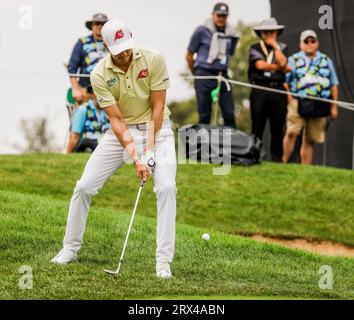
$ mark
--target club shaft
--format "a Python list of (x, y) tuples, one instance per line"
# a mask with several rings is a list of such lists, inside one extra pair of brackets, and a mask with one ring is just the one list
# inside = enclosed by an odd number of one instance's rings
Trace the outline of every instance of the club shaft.
[(132, 226), (137, 207), (142, 189), (143, 188), (143, 184), (141, 183), (139, 187), (139, 189), (133, 212), (128, 229), (124, 244), (123, 248), (119, 262), (117, 270), (117, 273), (119, 273), (123, 259), (125, 251), (129, 236)]

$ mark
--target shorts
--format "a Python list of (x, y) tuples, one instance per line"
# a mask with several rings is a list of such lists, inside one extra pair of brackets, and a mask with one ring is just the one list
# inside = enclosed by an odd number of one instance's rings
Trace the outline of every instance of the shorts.
[(288, 104), (287, 124), (287, 128), (286, 132), (287, 134), (291, 133), (299, 136), (303, 128), (304, 129), (304, 133), (307, 141), (314, 143), (324, 143), (325, 139), (325, 135), (326, 119), (325, 117), (315, 118), (309, 118), (307, 119), (300, 116), (298, 112), (298, 100), (294, 99), (291, 103)]

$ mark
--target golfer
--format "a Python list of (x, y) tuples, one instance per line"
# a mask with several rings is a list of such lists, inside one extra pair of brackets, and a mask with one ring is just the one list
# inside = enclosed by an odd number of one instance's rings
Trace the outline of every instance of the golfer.
[[(81, 178), (77, 183), (70, 204), (65, 237), (63, 243), (63, 248), (56, 257), (51, 260), (55, 263), (65, 264), (75, 259), (81, 246), (92, 195), (96, 195), (110, 176), (128, 160), (133, 161), (138, 178), (147, 181), (152, 173), (154, 180), (154, 190), (157, 200), (156, 275), (161, 278), (172, 278), (170, 267), (174, 256), (175, 236), (176, 202), (176, 158), (173, 132), (171, 128), (169, 118), (170, 112), (165, 103), (166, 91), (169, 87), (169, 77), (163, 56), (154, 50), (136, 47), (130, 31), (125, 23), (117, 19), (112, 19), (105, 24), (102, 30), (104, 42), (109, 50), (110, 54), (100, 61), (91, 74), (91, 83), (100, 105), (108, 115), (111, 127), (104, 136), (88, 161)], [(156, 162), (155, 168), (151, 171), (147, 163), (151, 163), (151, 158)], [(123, 197), (126, 190), (116, 190)]]

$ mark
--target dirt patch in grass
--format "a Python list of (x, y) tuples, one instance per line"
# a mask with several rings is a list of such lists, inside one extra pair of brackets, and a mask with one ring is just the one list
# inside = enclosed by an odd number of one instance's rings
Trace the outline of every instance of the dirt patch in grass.
[(342, 244), (329, 241), (324, 241), (301, 239), (284, 239), (272, 237), (268, 237), (263, 235), (255, 235), (249, 236), (255, 240), (263, 242), (273, 243), (281, 245), (290, 248), (294, 248), (301, 249), (312, 252), (324, 255), (333, 256), (345, 256), (354, 257), (354, 248)]

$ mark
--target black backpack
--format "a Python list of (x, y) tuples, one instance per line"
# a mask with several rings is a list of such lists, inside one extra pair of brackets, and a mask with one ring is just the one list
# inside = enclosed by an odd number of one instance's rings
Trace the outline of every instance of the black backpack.
[[(230, 159), (229, 163), (243, 165), (247, 166), (257, 164), (261, 162), (262, 153), (262, 141), (254, 135), (249, 135), (239, 130), (224, 126), (214, 126), (199, 124), (195, 125), (188, 125), (179, 129), (180, 147), (183, 147), (183, 152), (186, 158), (199, 161), (217, 164), (221, 164), (224, 163), (223, 158)], [(230, 147), (227, 146), (223, 151), (223, 142), (229, 143)]]

